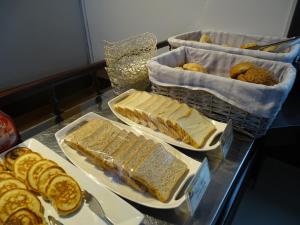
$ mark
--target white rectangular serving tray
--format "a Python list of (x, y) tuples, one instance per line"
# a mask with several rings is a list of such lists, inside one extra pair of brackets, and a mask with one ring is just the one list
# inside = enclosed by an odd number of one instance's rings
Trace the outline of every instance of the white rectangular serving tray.
[(125, 123), (133, 127), (137, 127), (139, 129), (159, 138), (164, 141), (172, 145), (189, 150), (194, 151), (208, 151), (213, 150), (219, 147), (220, 145), (220, 140), (213, 144), (215, 138), (221, 134), (225, 129), (227, 125), (226, 123), (222, 123), (208, 118), (211, 122), (216, 127), (216, 131), (211, 135), (207, 141), (206, 141), (204, 146), (200, 148), (196, 148), (181, 141), (175, 139), (158, 131), (155, 131), (150, 128), (147, 127), (137, 123), (123, 116), (116, 111), (115, 111), (113, 106), (117, 103), (125, 98), (129, 95), (136, 90), (132, 89), (129, 90), (112, 99), (108, 102), (109, 107), (116, 117)]
[(167, 209), (179, 207), (186, 199), (183, 188), (193, 177), (200, 166), (201, 168), (203, 164), (187, 156), (161, 140), (160, 139), (137, 128), (128, 126), (114, 121), (108, 120), (113, 124), (122, 129), (133, 132), (138, 135), (143, 135), (147, 139), (151, 139), (156, 142), (162, 144), (166, 150), (184, 162), (188, 166), (189, 171), (185, 178), (181, 183), (171, 199), (165, 203), (158, 200), (148, 193), (142, 193), (135, 190), (126, 184), (118, 177), (102, 170), (96, 167), (88, 161), (86, 157), (76, 151), (64, 143), (64, 138), (70, 131), (84, 122), (92, 119), (99, 118), (109, 120), (95, 113), (91, 112), (76, 120), (57, 132), (55, 135), (57, 141), (62, 150), (69, 159), (78, 167), (94, 178), (98, 182), (102, 184), (112, 191), (123, 197), (139, 204), (153, 208)]
[[(117, 225), (130, 225), (134, 224), (137, 225), (141, 223), (144, 217), (139, 211), (134, 208), (129, 204), (118, 196), (108, 190), (102, 185), (96, 182), (79, 169), (50, 149), (38, 141), (34, 139), (29, 139), (18, 146), (22, 146), (27, 147), (38, 153), (43, 157), (51, 160), (55, 162), (66, 171), (66, 173), (73, 177), (79, 184), (81, 188), (86, 190), (93, 194), (101, 204), (105, 212), (110, 219)], [(59, 217), (55, 210), (49, 202), (44, 201), (42, 197), (39, 198), (44, 208), (44, 214), (46, 219), (50, 215), (54, 216), (57, 219), (64, 225), (85, 224), (88, 222), (89, 225), (95, 224), (106, 224), (103, 220), (91, 211), (88, 206), (84, 203), (82, 207), (78, 212), (67, 217)], [(0, 155), (0, 159), (4, 159), (5, 152)]]

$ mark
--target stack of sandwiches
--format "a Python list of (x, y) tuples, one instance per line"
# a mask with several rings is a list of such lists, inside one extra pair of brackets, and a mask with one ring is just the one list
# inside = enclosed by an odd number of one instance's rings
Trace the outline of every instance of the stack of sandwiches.
[(164, 96), (141, 91), (136, 91), (114, 105), (114, 108), (117, 112), (135, 122), (159, 131), (177, 140), (179, 140), (196, 148), (201, 148), (210, 136), (216, 129), (214, 125), (204, 116), (194, 109), (185, 104)]
[(138, 136), (131, 132), (128, 132), (117, 127), (107, 120), (99, 119), (94, 119), (89, 121), (65, 137), (64, 141), (70, 146), (87, 156), (94, 164), (106, 170), (112, 171), (118, 175), (129, 185), (135, 189), (141, 191), (147, 191), (159, 200), (166, 203), (171, 197), (179, 185), (186, 175), (188, 171), (186, 164), (164, 149), (162, 145), (142, 136)]

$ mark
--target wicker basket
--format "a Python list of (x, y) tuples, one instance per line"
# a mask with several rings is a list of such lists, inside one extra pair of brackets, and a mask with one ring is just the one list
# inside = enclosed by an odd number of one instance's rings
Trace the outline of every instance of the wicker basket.
[[(149, 74), (153, 92), (173, 98), (185, 103), (195, 108), (209, 117), (218, 121), (226, 122), (232, 120), (234, 129), (247, 134), (255, 138), (264, 135), (271, 125), (287, 96), (294, 82), (296, 74), (296, 70), (291, 64), (260, 59), (247, 56), (243, 56), (226, 53), (186, 47), (181, 47), (156, 57), (148, 62)], [(263, 67), (270, 69), (280, 80), (279, 84), (270, 87), (262, 85), (257, 85), (228, 78), (228, 72), (230, 67), (242, 61), (252, 62)], [(210, 70), (212, 74), (206, 74), (173, 68), (176, 67), (188, 62), (193, 62), (200, 63)]]
[[(299, 39), (293, 43), (298, 43), (289, 48), (284, 49), (282, 53), (272, 53), (270, 52), (258, 51), (238, 48), (243, 44), (250, 42), (255, 42), (261, 44), (266, 44), (278, 41), (284, 40), (284, 38), (276, 37), (263, 36), (253, 35), (249, 35), (234, 33), (218, 31), (204, 30), (199, 30), (177, 35), (169, 38), (168, 41), (172, 49), (182, 46), (186, 46), (203, 49), (218, 51), (236, 54), (242, 55), (246, 55), (254, 57), (259, 58), (270, 60), (286, 62), (292, 63), (296, 58), (299, 54), (300, 46)], [(199, 40), (202, 34), (207, 34), (212, 40), (214, 44), (200, 43)], [(230, 45), (225, 47), (224, 44)]]
[(166, 86), (158, 85), (152, 82), (152, 91), (155, 93), (170, 97), (185, 103), (201, 112), (208, 117), (223, 122), (227, 122), (232, 119), (234, 129), (247, 135), (253, 137), (259, 137), (265, 134), (275, 118), (266, 118), (260, 117), (253, 115), (226, 102), (218, 98), (212, 94), (208, 92), (201, 90), (193, 90), (183, 87)]

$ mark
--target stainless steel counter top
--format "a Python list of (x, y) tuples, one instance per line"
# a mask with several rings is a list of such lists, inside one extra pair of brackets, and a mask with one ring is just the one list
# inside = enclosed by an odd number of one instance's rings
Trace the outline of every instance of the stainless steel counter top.
[[(132, 205), (142, 212), (145, 216), (143, 224), (147, 225), (154, 224), (184, 224), (184, 223), (201, 225), (202, 224), (208, 225), (215, 224), (217, 219), (223, 208), (225, 200), (229, 196), (230, 189), (235, 181), (238, 174), (245, 163), (250, 153), (253, 142), (251, 138), (244, 136), (240, 134), (234, 133), (234, 137), (233, 142), (225, 160), (210, 153), (204, 154), (205, 153), (192, 152), (180, 149), (180, 151), (197, 160), (201, 160), (205, 157), (208, 157), (209, 165), (211, 173), (211, 180), (203, 197), (194, 215), (191, 217), (181, 213), (177, 210), (161, 210), (148, 208), (129, 201)], [(119, 120), (112, 114), (106, 102), (114, 96), (111, 89), (104, 92), (101, 96), (101, 98), (91, 99), (69, 110), (62, 115), (66, 118), (63, 122), (55, 125), (55, 121), (51, 119), (21, 134), (23, 140), (27, 138), (32, 137), (44, 144), (60, 155), (65, 158), (56, 141), (54, 135), (54, 133), (69, 123), (81, 116), (91, 111), (99, 114), (113, 120)]]

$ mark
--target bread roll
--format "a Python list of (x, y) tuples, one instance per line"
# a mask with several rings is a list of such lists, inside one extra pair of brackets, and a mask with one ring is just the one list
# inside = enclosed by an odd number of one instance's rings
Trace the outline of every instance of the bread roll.
[(203, 65), (195, 63), (188, 63), (183, 65), (183, 69), (186, 70), (198, 72), (207, 73), (207, 70)]
[(212, 43), (212, 42), (209, 36), (205, 34), (201, 35), (199, 42), (202, 43)]
[(230, 72), (230, 77), (234, 79), (238, 77), (240, 74), (244, 74), (245, 72), (251, 68), (255, 67), (256, 66), (252, 63), (248, 62), (244, 62), (240, 63), (235, 65), (236, 66), (231, 67)]

